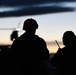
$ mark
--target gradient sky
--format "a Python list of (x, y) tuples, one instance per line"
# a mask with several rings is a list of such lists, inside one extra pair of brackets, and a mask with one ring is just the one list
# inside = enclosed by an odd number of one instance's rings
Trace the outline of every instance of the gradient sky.
[[(14, 17), (4, 17), (2, 18), (1, 16), (0, 20), (0, 44), (6, 44), (11, 43), (10, 36), (13, 30), (10, 29), (13, 28), (11, 29), (16, 28), (19, 26), (20, 32), (19, 30), (19, 34), (18, 32), (19, 36), (23, 33), (22, 28), (24, 20), (26, 20), (28, 18), (33, 18), (38, 22), (39, 26), (39, 27), (36, 32), (36, 34), (40, 36), (46, 41), (48, 46), (50, 45), (54, 45), (55, 44), (55, 40), (58, 40), (59, 44), (61, 44), (63, 33), (68, 30), (72, 30), (76, 35), (76, 11), (70, 11), (68, 12), (53, 13), (49, 13), (41, 15), (26, 16)], [(76, 2), (74, 3), (69, 5), (69, 3), (67, 6), (75, 7), (76, 9)], [(9, 30), (1, 30), (3, 28), (9, 28)], [(1, 8), (0, 11), (2, 10)]]
[[(74, 31), (76, 34), (76, 12), (67, 12), (63, 13), (59, 13), (51, 14), (47, 14), (35, 16), (27, 16), (19, 17), (5, 18), (0, 18), (0, 28), (17, 28), (19, 24), (20, 31), (19, 34), (20, 35), (23, 33), (21, 29), (22, 29), (23, 24), (24, 20), (26, 20), (28, 18), (33, 18), (38, 22), (39, 26), (39, 28), (37, 30), (36, 34), (37, 34), (42, 37), (47, 41), (61, 40), (62, 36), (65, 31), (70, 30)], [(9, 41), (10, 35), (12, 31), (13, 30), (0, 30), (0, 36), (1, 38), (0, 40), (1, 44), (3, 40), (4, 43)]]

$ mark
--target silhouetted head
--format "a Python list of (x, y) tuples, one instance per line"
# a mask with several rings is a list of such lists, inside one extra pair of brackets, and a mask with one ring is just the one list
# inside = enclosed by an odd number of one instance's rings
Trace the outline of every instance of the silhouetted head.
[(10, 36), (11, 41), (16, 40), (14, 39), (18, 38), (18, 30), (17, 32), (16, 30), (12, 32), (11, 37)]
[(23, 30), (27, 30), (25, 31), (30, 30), (36, 30), (38, 28), (38, 24), (37, 24), (36, 20), (35, 20), (31, 18), (26, 20), (25, 19), (23, 26), (24, 24), (23, 29)]
[(64, 46), (65, 45), (69, 45), (67, 46), (74, 44), (75, 42), (76, 37), (74, 33), (75, 32), (70, 31), (66, 31), (63, 35), (63, 39), (62, 37), (63, 41)]

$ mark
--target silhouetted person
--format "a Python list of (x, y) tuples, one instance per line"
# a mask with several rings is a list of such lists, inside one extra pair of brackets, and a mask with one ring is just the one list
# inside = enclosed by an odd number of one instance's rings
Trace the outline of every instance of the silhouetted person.
[(11, 41), (14, 41), (17, 37), (18, 39), (18, 31), (16, 29), (15, 32), (14, 30), (10, 36)]
[(46, 69), (42, 68), (41, 64), (44, 63), (42, 62), (49, 59), (49, 50), (47, 49), (46, 42), (43, 40), (45, 39), (43, 39), (37, 35), (35, 35), (36, 31), (37, 28), (38, 30), (38, 25), (36, 21), (37, 20), (35, 20), (31, 18), (32, 19), (29, 19), (25, 20), (23, 26), (24, 24), (23, 29), (24, 31), (25, 29), (25, 33), (24, 33), (14, 41), (11, 47), (11, 52), (9, 62), (9, 69), (11, 73), (9, 74), (12, 75), (16, 75), (20, 74), (23, 75), (27, 74), (27, 75), (31, 74), (38, 75), (42, 74), (46, 75), (46, 71), (43, 71)]
[(75, 75), (76, 73), (75, 71), (76, 67), (76, 51), (75, 53), (76, 49), (76, 37), (74, 33), (75, 32), (70, 31), (66, 31), (63, 35), (62, 39), (63, 41), (64, 47), (58, 50), (56, 54), (54, 56), (53, 58), (52, 56), (51, 63), (59, 69), (60, 73), (60, 75)]
[(0, 50), (0, 75), (5, 75), (7, 71), (6, 68), (7, 70), (7, 66), (8, 58), (9, 50), (8, 45), (2, 45), (0, 46), (1, 50), (0, 48), (1, 52)]

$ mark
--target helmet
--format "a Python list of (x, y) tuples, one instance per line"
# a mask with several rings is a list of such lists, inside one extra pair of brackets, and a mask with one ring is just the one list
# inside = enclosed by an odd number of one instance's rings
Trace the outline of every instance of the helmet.
[(31, 18), (32, 19), (29, 19), (25, 20), (23, 26), (24, 24), (23, 29), (23, 30), (36, 29), (38, 28), (38, 24), (37, 24), (36, 20), (35, 20)]

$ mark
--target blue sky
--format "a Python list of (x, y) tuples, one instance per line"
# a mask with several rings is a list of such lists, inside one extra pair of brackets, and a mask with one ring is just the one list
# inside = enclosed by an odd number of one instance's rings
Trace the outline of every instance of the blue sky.
[[(24, 20), (26, 20), (28, 18), (32, 18), (36, 19), (37, 23), (38, 21), (39, 27), (37, 30), (36, 34), (44, 38), (45, 40), (46, 41), (51, 42), (55, 40), (62, 41), (62, 37), (64, 32), (68, 30), (71, 30), (75, 32), (76, 34), (76, 12), (75, 11), (73, 12), (67, 12), (63, 13), (65, 12), (61, 13), (47, 14), (40, 15), (30, 16), (16, 17), (2, 18), (0, 18), (0, 28), (17, 28), (19, 24), (20, 32), (19, 30), (19, 35), (21, 35), (23, 33), (22, 28)], [(3, 43), (9, 43), (10, 41), (10, 34), (11, 34), (13, 30), (9, 29), (11, 30), (0, 30), (0, 39), (1, 37), (0, 42)]]
[[(58, 41), (60, 45), (62, 44), (61, 40), (62, 42), (62, 37), (64, 32), (68, 30), (72, 30), (76, 35), (76, 0), (46, 0), (48, 1), (44, 0), (39, 0), (41, 1), (37, 0), (38, 1), (32, 0), (18, 0), (20, 1), (16, 0), (8, 0), (8, 3), (7, 0), (0, 0), (0, 44), (7, 44), (12, 43), (10, 39), (10, 36), (13, 30), (17, 29), (17, 27), (21, 30), (18, 32), (19, 36), (23, 33), (22, 29), (24, 20), (26, 20), (28, 18), (33, 18), (38, 22), (39, 26), (39, 27), (36, 32), (36, 34), (43, 38), (47, 43), (48, 47), (50, 45), (52, 45), (52, 49), (54, 44), (55, 46), (55, 40), (59, 40)], [(57, 46), (55, 49), (56, 51)], [(8, 30), (6, 29), (9, 28)]]

